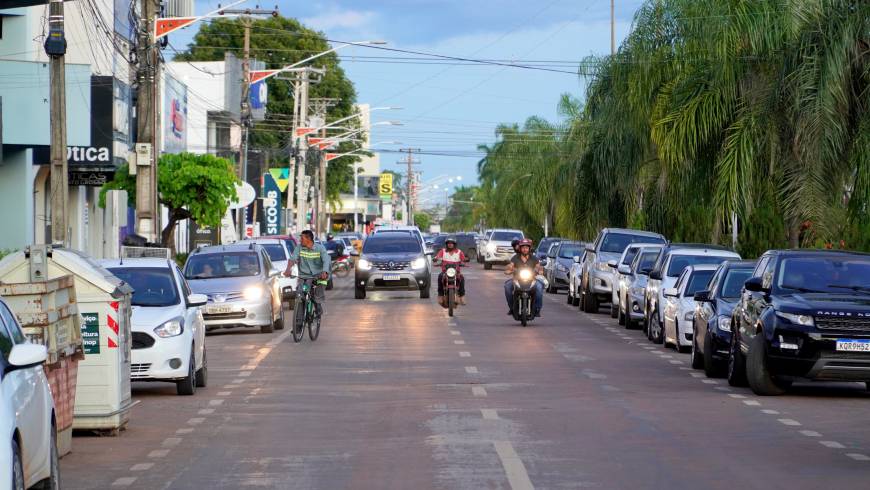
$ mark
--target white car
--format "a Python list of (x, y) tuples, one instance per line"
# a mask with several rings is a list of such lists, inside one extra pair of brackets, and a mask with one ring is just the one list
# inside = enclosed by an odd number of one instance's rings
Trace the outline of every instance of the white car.
[[(625, 325), (625, 312), (630, 310), (627, 306), (628, 289), (634, 280), (631, 264), (633, 263), (635, 256), (643, 250), (650, 249), (650, 251), (661, 249), (665, 244), (653, 243), (635, 243), (628, 246), (618, 260), (607, 263), (614, 269), (614, 279), (612, 286), (611, 316), (618, 318), (619, 325)], [(614, 315), (614, 307), (616, 311)]]
[(48, 382), (42, 366), (47, 357), (46, 346), (29, 343), (14, 316), (4, 302), (0, 300), (0, 378), (0, 434), (4, 439), (0, 447), (0, 490), (29, 488), (36, 485), (40, 488), (60, 488), (60, 479), (56, 433), (54, 405)]
[(298, 279), (298, 265), (294, 265), (290, 278), (284, 275), (287, 267), (292, 250), (288, 248), (287, 241), (276, 238), (261, 237), (256, 239), (249, 240), (246, 242), (252, 242), (261, 246), (268, 254), (274, 268), (282, 272), (278, 277), (278, 282), (279, 290), (283, 291), (284, 287), (290, 287), (294, 290), (296, 290)]
[(521, 240), (525, 238), (522, 230), (508, 229), (494, 229), (488, 238), (484, 252), (484, 269), (490, 270), (493, 264), (507, 264), (515, 253), (511, 244), (513, 240)]
[(208, 370), (204, 319), (200, 308), (208, 302), (207, 295), (193, 294), (177, 265), (169, 259), (139, 258), (104, 260), (100, 263), (114, 275), (130, 285), (134, 290), (132, 298), (132, 329), (131, 380), (136, 381), (162, 381), (175, 383), (177, 395), (193, 395), (198, 387), (207, 386)]
[(707, 290), (709, 283), (719, 265), (690, 265), (685, 268), (673, 287), (665, 290), (664, 294), (667, 304), (664, 309), (664, 343), (665, 347), (673, 345), (679, 352), (687, 352), (691, 348), (692, 342), (694, 317), (696, 304), (694, 300), (694, 294), (699, 291)]
[(568, 301), (572, 306), (580, 306), (583, 271), (583, 264), (585, 260), (586, 251), (584, 249), (579, 257), (574, 257), (568, 273)]

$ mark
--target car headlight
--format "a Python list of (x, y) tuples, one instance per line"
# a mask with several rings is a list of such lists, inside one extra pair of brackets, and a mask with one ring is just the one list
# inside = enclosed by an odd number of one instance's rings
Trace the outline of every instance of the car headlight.
[(644, 296), (645, 290), (645, 288), (641, 287), (631, 287), (630, 290), (631, 295), (636, 296)]
[(159, 337), (163, 338), (167, 338), (176, 336), (180, 335), (183, 331), (183, 320), (180, 318), (176, 318), (168, 321), (159, 326), (154, 329), (154, 333)]
[(814, 325), (814, 320), (812, 316), (808, 315), (804, 315), (794, 314), (782, 312), (776, 312), (776, 315), (780, 318), (784, 319), (794, 324), (811, 327), (815, 326)]
[(599, 271), (604, 272), (610, 272), (611, 268), (607, 262), (597, 262), (595, 266)]
[(687, 321), (693, 321), (694, 317), (694, 312), (690, 312), (692, 311), (688, 312), (684, 315), (684, 320)]
[(260, 286), (252, 286), (247, 288), (243, 291), (243, 295), (246, 300), (251, 301), (255, 301), (261, 299), (263, 295), (263, 288)]
[(720, 317), (718, 320), (718, 326), (719, 330), (727, 332), (731, 332), (731, 318), (727, 317)]
[(368, 260), (360, 258), (357, 264), (358, 269), (365, 271), (370, 270), (372, 266), (371, 262)]
[(486, 247), (486, 250), (490, 253), (495, 253), (497, 249), (497, 247), (495, 243), (488, 243)]
[(519, 278), (524, 281), (528, 281), (532, 279), (534, 276), (531, 270), (527, 269), (521, 269), (519, 272)]
[(561, 264), (557, 264), (556, 267), (557, 270), (561, 272), (568, 272), (568, 268), (565, 266)]
[(421, 257), (416, 259), (411, 262), (411, 268), (415, 270), (421, 270), (426, 268), (427, 262), (425, 258)]
[(457, 274), (456, 269), (454, 268), (448, 268), (446, 271), (446, 275), (451, 278), (455, 277)]

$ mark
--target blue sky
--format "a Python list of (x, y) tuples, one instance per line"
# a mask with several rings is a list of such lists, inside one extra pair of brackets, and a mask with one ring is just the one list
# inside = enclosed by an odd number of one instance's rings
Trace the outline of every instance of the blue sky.
[[(493, 131), (498, 123), (522, 123), (528, 116), (537, 115), (554, 121), (558, 120), (556, 105), (562, 92), (582, 97), (584, 82), (575, 74), (576, 62), (588, 56), (608, 54), (610, 49), (609, 0), (540, 0), (536, 2), (511, 0), (333, 0), (305, 2), (283, 0), (276, 3), (282, 15), (300, 18), (308, 26), (325, 32), (329, 38), (344, 41), (384, 39), (389, 47), (479, 59), (527, 61), (558, 61), (547, 66), (572, 73), (559, 73), (486, 65), (421, 64), (372, 62), (353, 58), (357, 56), (412, 56), (354, 47), (342, 51), (342, 65), (357, 88), (359, 102), (403, 107), (402, 111), (386, 111), (373, 114), (373, 121), (389, 119), (403, 121), (402, 127), (374, 127), (371, 142), (400, 140), (404, 147), (421, 148), (423, 182), (440, 175), (462, 175), (464, 184), (476, 181), (477, 144), (494, 142)], [(632, 16), (642, 0), (616, 0), (617, 44), (628, 33)], [(381, 153), (382, 169), (395, 168), (400, 155)], [(201, 13), (217, 7), (218, 1), (198, 0), (196, 12)], [(172, 40), (179, 48), (191, 32)], [(275, 2), (262, 2), (261, 7), (272, 6)], [(452, 155), (428, 155), (424, 153), (448, 153)]]

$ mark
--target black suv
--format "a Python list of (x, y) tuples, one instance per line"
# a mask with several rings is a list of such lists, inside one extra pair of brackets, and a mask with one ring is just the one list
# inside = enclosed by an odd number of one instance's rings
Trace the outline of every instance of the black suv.
[(421, 299), (430, 298), (431, 268), (431, 261), (416, 235), (412, 231), (396, 230), (394, 231), (382, 231), (369, 236), (365, 241), (355, 271), (355, 299), (365, 299), (367, 290), (419, 290)]
[(797, 378), (817, 380), (870, 382), (870, 255), (850, 252), (791, 250), (787, 251), (769, 251), (760, 258), (751, 278), (746, 281), (741, 299), (734, 309), (728, 371), (728, 382), (735, 386), (747, 383), (757, 395), (780, 395)]

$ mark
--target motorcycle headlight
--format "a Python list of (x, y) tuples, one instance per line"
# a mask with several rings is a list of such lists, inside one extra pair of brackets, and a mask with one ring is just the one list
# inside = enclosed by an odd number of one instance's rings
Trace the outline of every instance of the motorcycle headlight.
[(183, 331), (183, 320), (180, 318), (176, 318), (168, 321), (159, 326), (154, 329), (154, 333), (159, 337), (163, 338), (167, 338), (176, 336), (180, 335)]
[(812, 316), (795, 314), (780, 312), (776, 312), (777, 317), (784, 319), (794, 324), (803, 326), (814, 327), (814, 320)]
[(412, 260), (411, 265), (412, 269), (417, 270), (421, 270), (425, 268), (427, 263), (426, 259), (422, 257)]
[(719, 330), (727, 332), (731, 332), (731, 319), (728, 317), (720, 317), (718, 320), (718, 326)]
[(456, 269), (454, 268), (448, 268), (446, 271), (446, 275), (451, 278), (455, 277), (457, 274)]
[(495, 253), (497, 249), (497, 247), (495, 243), (488, 243), (486, 247), (486, 250), (490, 253)]
[(251, 301), (255, 301), (260, 299), (263, 295), (263, 288), (260, 286), (252, 286), (247, 288), (243, 291), (243, 295), (246, 300)]
[(519, 273), (519, 278), (524, 281), (528, 281), (532, 279), (534, 276), (531, 270), (527, 269), (521, 269)]
[(684, 318), (685, 321), (693, 321), (694, 317), (694, 312), (690, 311), (685, 313)]
[(357, 265), (357, 267), (361, 270), (362, 270), (366, 271), (371, 269), (372, 265), (370, 261), (365, 259), (359, 259)]

